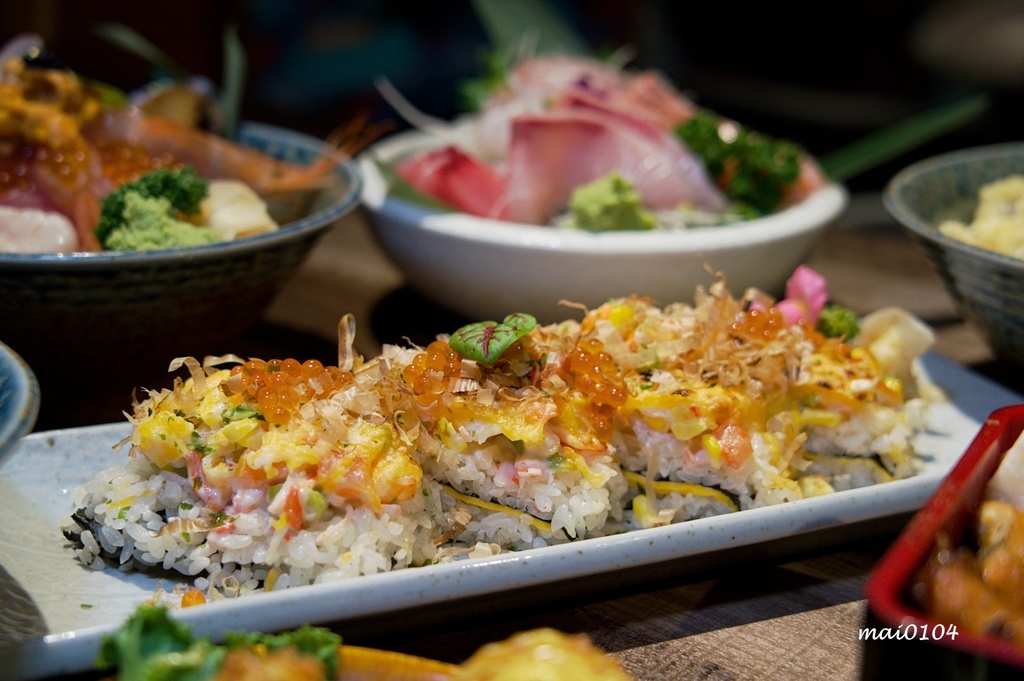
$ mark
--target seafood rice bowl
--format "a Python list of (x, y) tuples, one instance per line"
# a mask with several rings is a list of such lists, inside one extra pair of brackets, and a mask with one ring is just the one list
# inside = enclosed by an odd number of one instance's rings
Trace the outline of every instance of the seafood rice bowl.
[[(323, 140), (274, 126), (244, 121), (228, 136), (156, 115), (114, 97), (111, 89), (32, 54), (6, 56), (0, 51), (0, 142), (0, 336), (36, 370), (45, 395), (40, 422), (68, 424), (68, 384), (90, 385), (92, 390), (127, 395), (142, 382), (166, 369), (168, 358), (181, 354), (220, 354), (253, 326), (321, 237), (356, 206), (363, 180), (346, 154)], [(105, 422), (119, 417), (121, 407), (106, 414), (91, 414), (79, 422)]]
[(327, 367), (316, 361), (242, 359), (234, 356), (176, 359), (171, 370), (187, 369), (169, 389), (153, 390), (133, 407), (125, 463), (100, 472), (72, 495), (76, 509), (65, 525), (65, 535), (83, 564), (93, 569), (168, 571), (189, 576), (194, 599), (205, 600), (546, 546), (782, 503), (913, 476), (920, 466), (912, 441), (925, 422), (928, 405), (942, 396), (918, 374), (917, 359), (934, 340), (929, 329), (899, 309), (880, 310), (841, 330), (824, 325), (823, 280), (805, 268), (794, 274), (789, 297), (779, 302), (754, 289), (735, 299), (721, 280), (697, 293), (694, 304), (655, 305), (643, 297), (616, 298), (576, 319), (542, 326), (528, 313), (466, 326), (423, 347), (388, 345), (377, 358), (365, 359), (353, 350), (355, 330), (349, 317), (341, 321), (338, 365)]

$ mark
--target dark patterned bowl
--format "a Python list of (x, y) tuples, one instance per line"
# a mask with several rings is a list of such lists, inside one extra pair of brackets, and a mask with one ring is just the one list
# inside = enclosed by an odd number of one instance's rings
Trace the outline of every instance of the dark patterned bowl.
[(911, 165), (896, 174), (886, 187), (883, 197), (886, 208), (906, 229), (913, 239), (924, 247), (946, 287), (966, 319), (982, 332), (994, 353), (1018, 364), (1024, 364), (1024, 260), (969, 245), (940, 233), (938, 225), (949, 218), (969, 223), (978, 202), (978, 190), (984, 185), (1014, 174), (1024, 174), (1024, 143), (1008, 143), (946, 153)]
[[(307, 196), (299, 217), (288, 222), (278, 216), (281, 228), (274, 232), (200, 247), (136, 253), (116, 252), (52, 254), (0, 254), (0, 340), (10, 346), (32, 366), (42, 386), (44, 407), (64, 390), (93, 390), (96, 382), (119, 378), (145, 365), (147, 377), (155, 365), (164, 372), (173, 357), (233, 353), (232, 342), (258, 322), (284, 283), (290, 278), (326, 230), (357, 206), (363, 181), (354, 163), (348, 161), (334, 169), (334, 183)], [(323, 153), (325, 143), (310, 136), (268, 125), (245, 123), (238, 139), (275, 157), (306, 165)], [(131, 407), (126, 394), (124, 408)]]
[(23, 359), (4, 344), (0, 342), (0, 465), (21, 438), (30, 431), (35, 423), (39, 411), (40, 401), (39, 385), (33, 372)]

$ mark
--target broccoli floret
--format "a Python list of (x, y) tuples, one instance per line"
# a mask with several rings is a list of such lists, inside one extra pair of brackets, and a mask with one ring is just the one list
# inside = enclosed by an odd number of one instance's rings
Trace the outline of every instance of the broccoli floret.
[(734, 203), (741, 214), (754, 217), (771, 213), (779, 207), (787, 188), (796, 181), (800, 173), (800, 160), (805, 150), (789, 140), (777, 139), (732, 123), (724, 127), (722, 118), (710, 111), (701, 111), (675, 129), (675, 133), (703, 162), (710, 176)]
[(168, 201), (172, 217), (196, 215), (199, 211), (201, 203), (208, 193), (208, 182), (189, 166), (176, 169), (160, 168), (145, 174), (134, 181), (122, 184), (105, 197), (101, 204), (100, 220), (95, 230), (96, 237), (103, 246), (109, 248), (107, 241), (112, 233), (125, 225), (125, 198), (128, 194), (133, 193), (145, 198), (161, 198)]
[(858, 315), (851, 309), (838, 304), (829, 303), (822, 309), (816, 325), (817, 330), (827, 337), (853, 338), (860, 332), (860, 321)]

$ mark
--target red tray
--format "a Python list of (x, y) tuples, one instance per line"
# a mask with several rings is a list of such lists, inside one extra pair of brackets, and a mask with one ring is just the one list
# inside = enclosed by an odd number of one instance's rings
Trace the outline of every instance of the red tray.
[[(916, 607), (908, 595), (914, 578), (934, 551), (937, 534), (944, 532), (955, 544), (962, 539), (980, 504), (988, 482), (998, 467), (1004, 455), (1024, 431), (1024, 405), (1013, 405), (992, 412), (960, 459), (886, 552), (869, 577), (865, 587), (868, 609), (866, 625), (861, 634), (864, 647), (862, 679), (911, 678), (948, 679), (985, 679), (1024, 678), (1024, 648), (999, 639), (958, 631), (954, 635), (951, 623), (935, 620)], [(886, 632), (902, 631), (902, 638), (882, 638)]]

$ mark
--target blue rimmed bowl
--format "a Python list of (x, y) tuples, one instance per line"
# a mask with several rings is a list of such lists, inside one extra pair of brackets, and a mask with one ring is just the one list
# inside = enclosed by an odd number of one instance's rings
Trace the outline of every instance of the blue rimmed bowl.
[(5, 344), (0, 343), (0, 465), (18, 442), (20, 438), (32, 430), (39, 412), (40, 400), (40, 391), (37, 379), (29, 366), (21, 357)]
[(887, 185), (883, 194), (883, 201), (888, 211), (924, 249), (963, 316), (981, 332), (996, 356), (1024, 366), (1024, 260), (970, 245), (942, 234), (937, 226), (950, 218), (970, 224), (979, 199), (979, 191), (982, 186), (1014, 174), (1024, 174), (1024, 142), (1014, 142), (950, 152), (917, 162), (898, 172)]
[[(286, 219), (274, 212), (282, 228), (274, 232), (199, 247), (146, 252), (107, 252), (51, 254), (0, 254), (0, 340), (15, 350), (32, 366), (41, 384), (44, 409), (68, 391), (90, 391), (115, 379), (140, 387), (153, 387), (139, 383), (158, 369), (166, 376), (166, 366), (176, 356), (236, 353), (235, 340), (261, 320), (263, 314), (321, 237), (359, 204), (363, 179), (353, 161), (338, 164), (328, 185), (304, 196), (300, 212)], [(309, 165), (327, 150), (322, 140), (271, 125), (247, 123), (240, 128), (239, 141), (279, 159)], [(123, 407), (130, 408), (130, 393), (124, 392)]]

